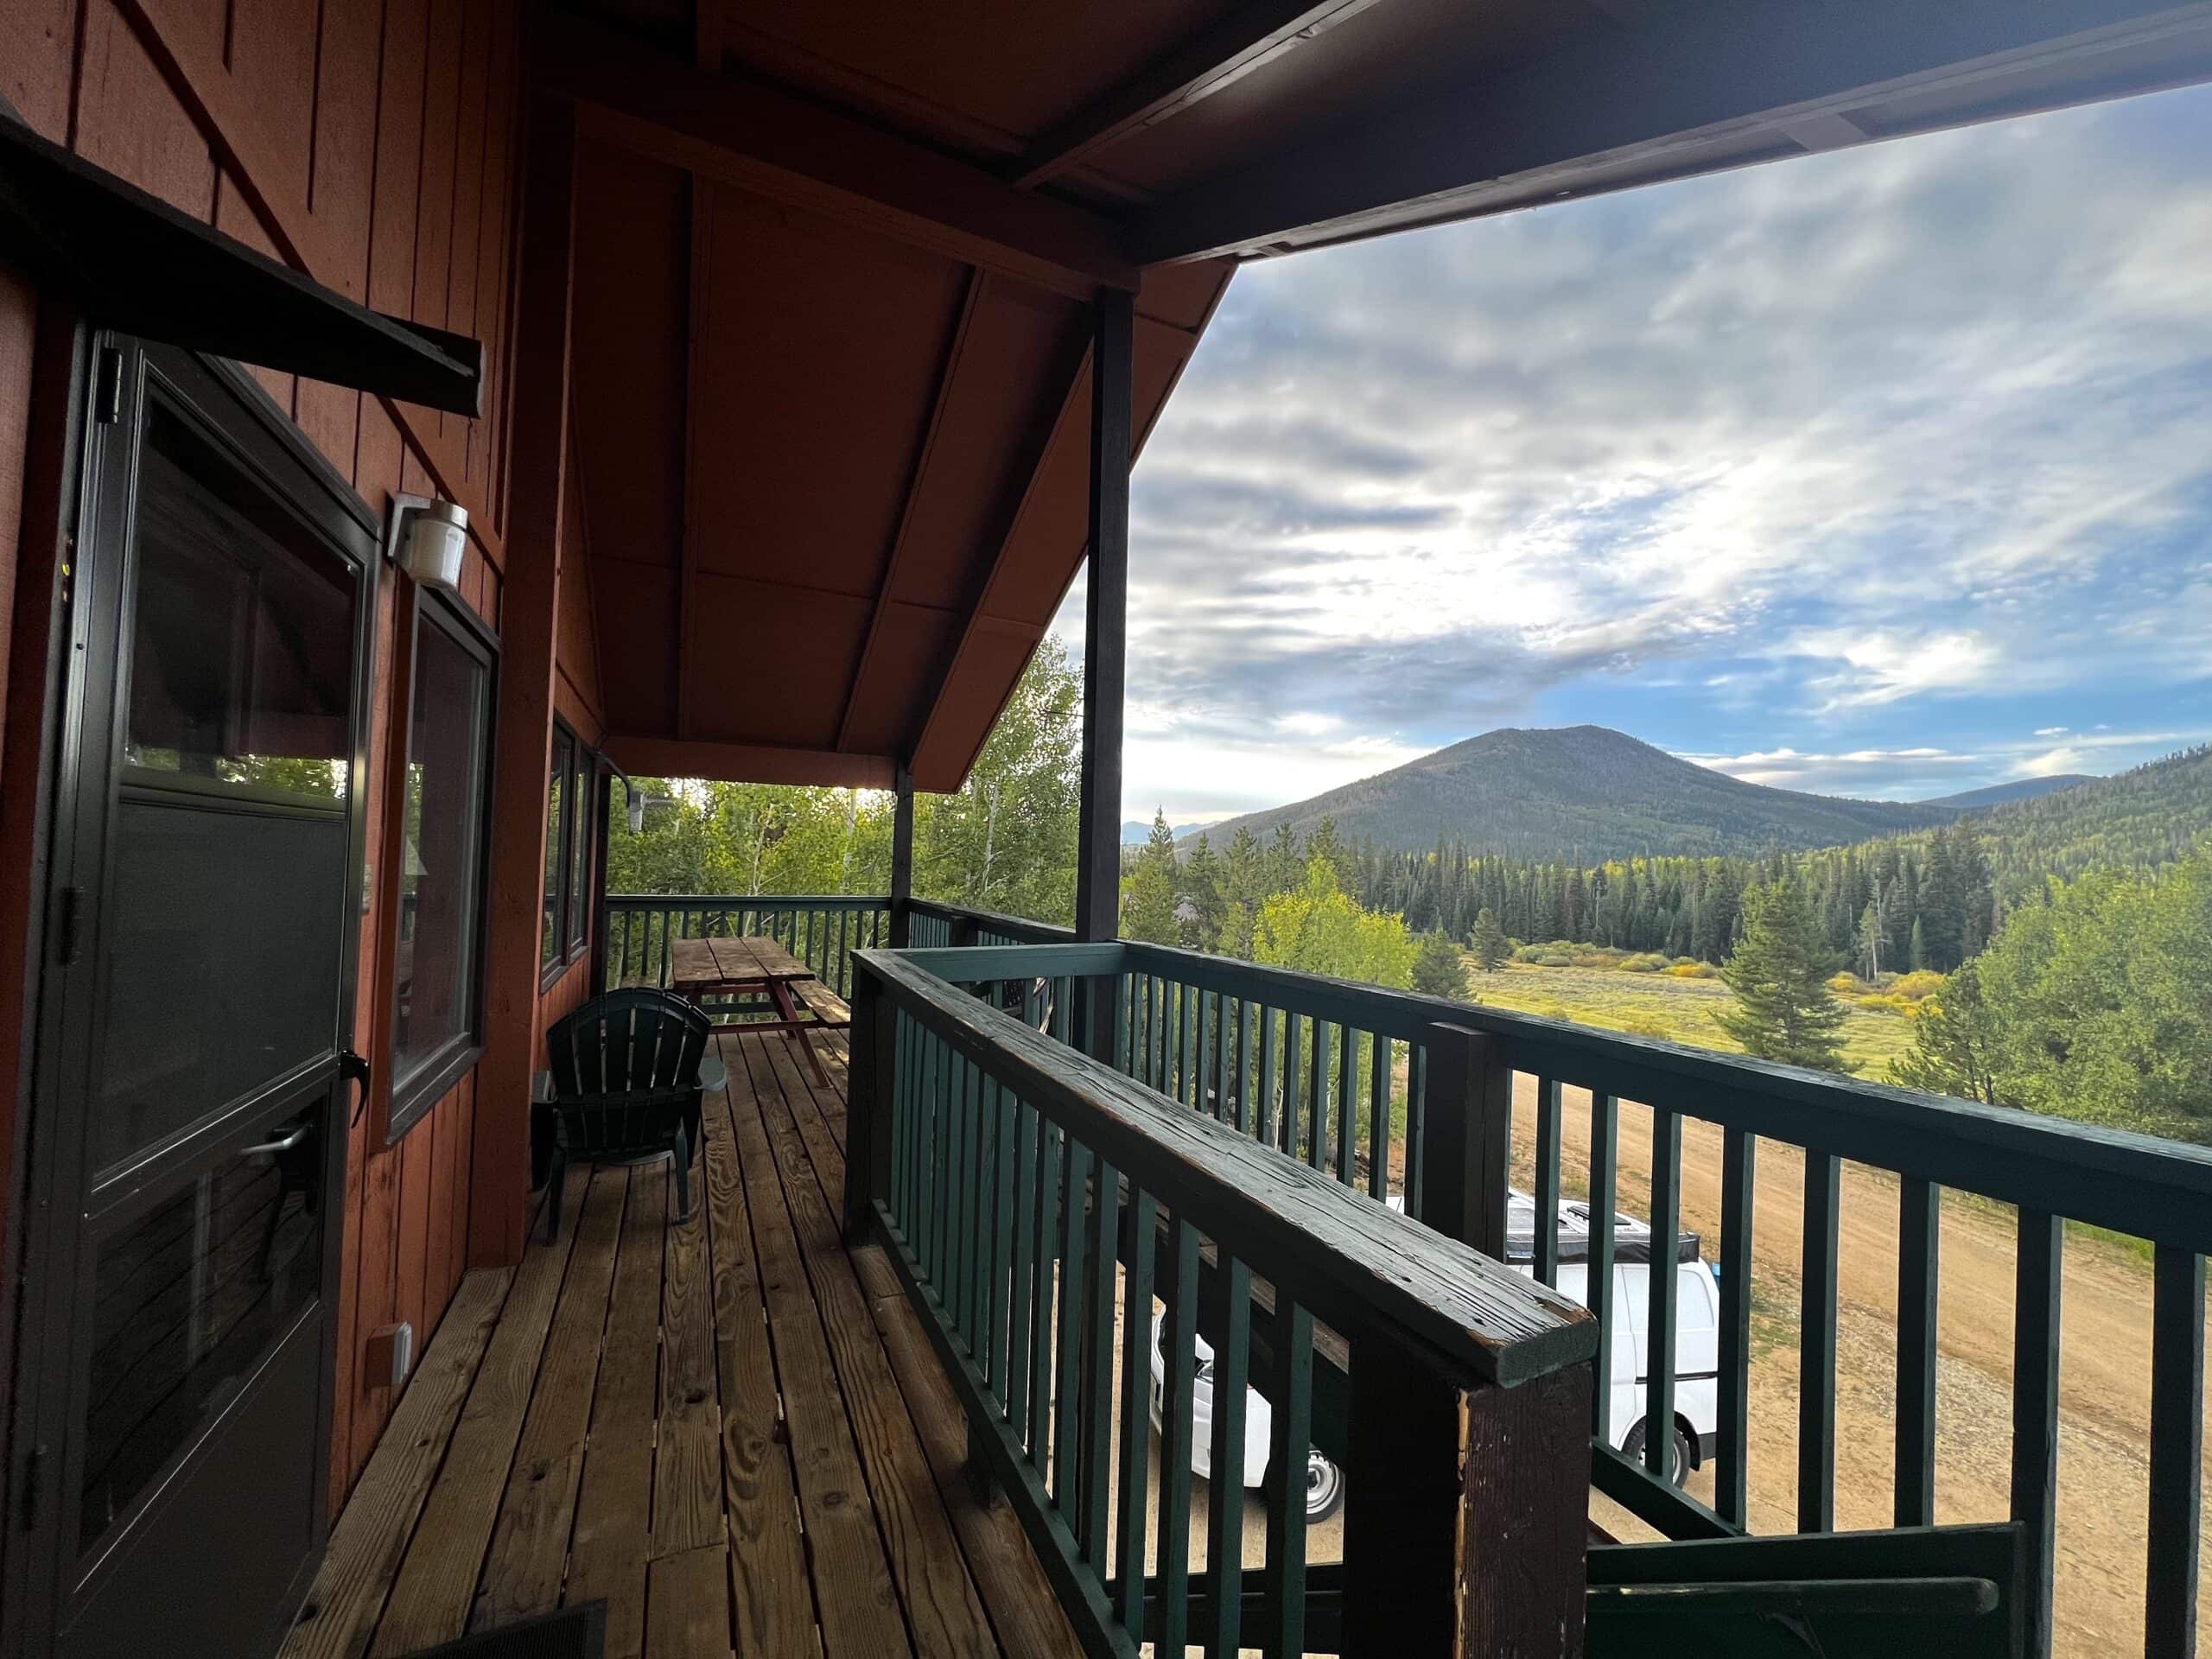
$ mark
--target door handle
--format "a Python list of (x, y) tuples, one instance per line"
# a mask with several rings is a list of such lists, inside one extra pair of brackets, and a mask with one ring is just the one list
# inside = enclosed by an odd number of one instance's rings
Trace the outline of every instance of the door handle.
[(311, 1121), (303, 1120), (271, 1140), (241, 1148), (238, 1156), (279, 1154), (291, 1150), (302, 1143), (312, 1132), (314, 1127)]
[(365, 1109), (372, 1095), (372, 1069), (369, 1060), (350, 1049), (342, 1049), (338, 1055), (338, 1065), (340, 1077), (360, 1085), (360, 1103)]

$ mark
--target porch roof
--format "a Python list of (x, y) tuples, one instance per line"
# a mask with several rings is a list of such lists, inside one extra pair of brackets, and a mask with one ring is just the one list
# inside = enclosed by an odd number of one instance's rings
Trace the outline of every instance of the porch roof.
[(2212, 76), (2212, 7), (2116, 0), (1807, 3), (1796, 0), (1159, 0), (1088, 7), (978, 0), (918, 7), (890, 0), (605, 0), (550, 21), (538, 41), (541, 82), (577, 107), (575, 456), (611, 754), (633, 771), (774, 781), (886, 784), (901, 760), (924, 790), (957, 787), (1085, 554), (1090, 296), (1103, 288), (1135, 290), (1135, 433), (1149, 431), (1239, 259)]

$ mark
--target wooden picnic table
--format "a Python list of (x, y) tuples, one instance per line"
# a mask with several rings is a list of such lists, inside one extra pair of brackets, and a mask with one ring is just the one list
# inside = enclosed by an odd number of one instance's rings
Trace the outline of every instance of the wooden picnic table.
[(774, 1011), (772, 1019), (748, 1021), (747, 1031), (784, 1033), (798, 1045), (818, 1081), (829, 1088), (829, 1078), (808, 1037), (809, 1030), (843, 1023), (823, 1016), (823, 1008), (839, 1006), (810, 969), (774, 938), (749, 935), (679, 939), (672, 943), (671, 989), (704, 1008), (708, 997), (764, 995)]

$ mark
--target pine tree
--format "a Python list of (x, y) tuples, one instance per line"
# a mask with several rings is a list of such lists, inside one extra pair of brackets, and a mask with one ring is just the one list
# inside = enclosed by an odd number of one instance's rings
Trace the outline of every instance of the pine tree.
[(1485, 905), (1478, 912), (1472, 934), (1471, 944), (1478, 965), (1486, 973), (1497, 971), (1509, 955), (1510, 942), (1492, 910)]
[(1790, 1065), (1847, 1071), (1838, 1033), (1846, 1014), (1824, 982), (1834, 969), (1803, 892), (1793, 882), (1780, 882), (1751, 889), (1744, 895), (1740, 933), (1721, 974), (1738, 998), (1736, 1008), (1713, 1016), (1722, 1028), (1755, 1058)]
[(1464, 1001), (1468, 992), (1465, 961), (1459, 946), (1441, 932), (1433, 931), (1422, 934), (1412, 965), (1412, 988), (1421, 995)]
[(1125, 938), (1171, 945), (1179, 941), (1179, 929), (1175, 918), (1177, 868), (1172, 836), (1162, 811), (1156, 810), (1154, 823), (1146, 845), (1139, 853), (1123, 884), (1122, 932)]

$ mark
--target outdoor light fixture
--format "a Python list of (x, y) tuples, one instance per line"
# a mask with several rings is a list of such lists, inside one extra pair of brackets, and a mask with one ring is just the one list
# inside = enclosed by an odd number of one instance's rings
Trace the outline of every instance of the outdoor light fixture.
[(409, 495), (394, 496), (391, 521), (387, 531), (387, 556), (420, 585), (457, 594), (467, 543), (467, 514), (465, 509), (450, 501)]

